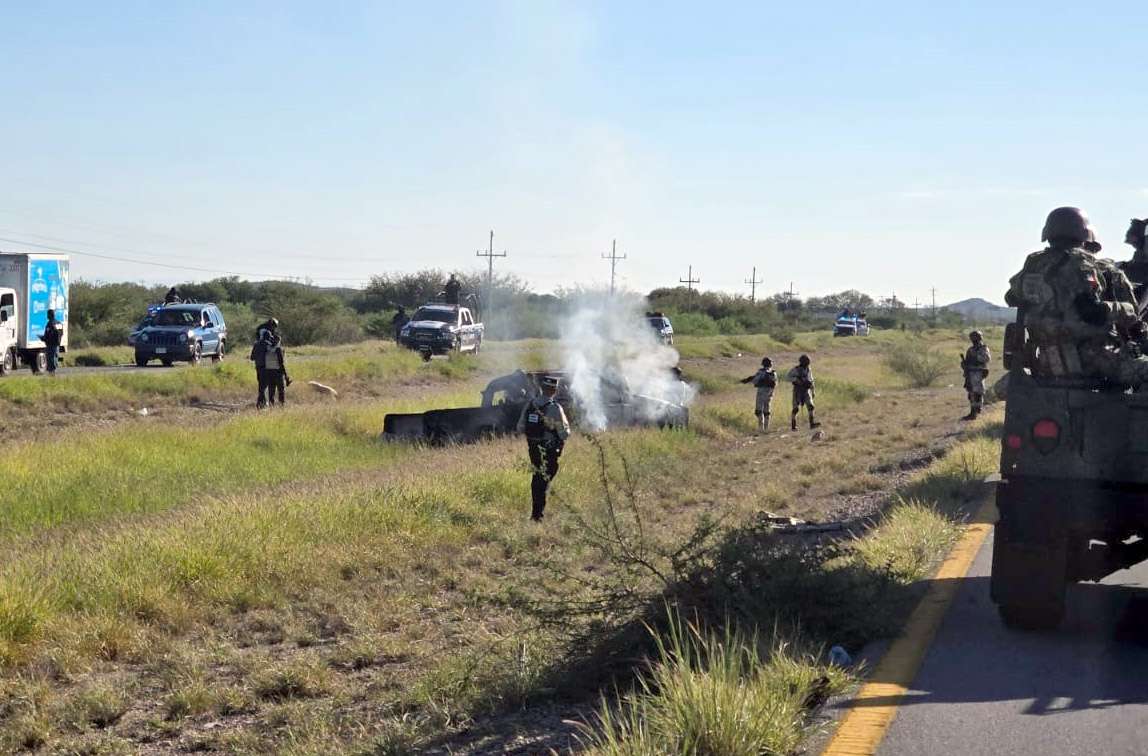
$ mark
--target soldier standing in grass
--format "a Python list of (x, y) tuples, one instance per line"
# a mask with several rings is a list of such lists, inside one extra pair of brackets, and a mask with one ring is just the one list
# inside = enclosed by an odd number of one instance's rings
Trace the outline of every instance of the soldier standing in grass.
[(533, 471), (531, 486), (532, 502), (531, 520), (539, 522), (543, 519), (548, 486), (557, 474), (559, 467), (559, 460), (566, 440), (570, 434), (570, 426), (563, 410), (556, 398), (560, 379), (550, 376), (541, 379), (542, 394), (527, 401), (517, 425), (517, 430), (526, 436), (530, 461)]
[(742, 384), (751, 383), (756, 389), (756, 396), (754, 413), (758, 420), (760, 433), (767, 433), (771, 414), (771, 400), (777, 384), (776, 372), (772, 368), (772, 362), (770, 358), (766, 357), (761, 360), (761, 368), (753, 375), (741, 380)]
[(971, 411), (962, 420), (973, 420), (981, 413), (983, 402), (985, 381), (989, 373), (988, 366), (991, 359), (990, 351), (984, 343), (982, 331), (974, 330), (969, 335), (971, 345), (960, 360), (961, 368), (964, 374), (964, 386), (967, 392)]
[(810, 429), (818, 428), (821, 424), (815, 420), (815, 408), (813, 400), (815, 392), (814, 379), (811, 368), (811, 360), (808, 355), (801, 355), (798, 364), (788, 372), (787, 377), (793, 387), (793, 398), (791, 418), (791, 429), (797, 431), (797, 418), (802, 406), (807, 407)]
[(286, 370), (282, 340), (279, 334), (279, 324), (277, 319), (272, 318), (257, 329), (258, 337), (252, 350), (251, 358), (255, 363), (258, 387), (257, 407), (261, 409), (276, 403), (276, 395), (281, 406), (285, 403), (285, 389), (291, 382)]

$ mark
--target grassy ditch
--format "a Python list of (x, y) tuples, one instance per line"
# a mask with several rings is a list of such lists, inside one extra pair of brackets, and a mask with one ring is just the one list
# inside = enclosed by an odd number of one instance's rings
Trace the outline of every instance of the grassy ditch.
[[(751, 417), (752, 392), (725, 379), (752, 367), (753, 357), (693, 367), (713, 381), (689, 432), (636, 429), (571, 440), (543, 524), (527, 521), (529, 475), (520, 441), (507, 438), (459, 448), (380, 447), (381, 406), (296, 407), (154, 437), (147, 421), (67, 445), (19, 445), (5, 470), (29, 494), (56, 493), (41, 458), (66, 454), (53, 470), (93, 460), (65, 486), (86, 487), (82, 496), (56, 498), (55, 520), (44, 521), (30, 502), (22, 508), (23, 534), (9, 538), (0, 572), (0, 751), (111, 752), (216, 750), (241, 753), (417, 753), (439, 747), (467, 753), (455, 740), (485, 724), (509, 732), (501, 717), (542, 703), (592, 706), (602, 690), (641, 697), (634, 660), (649, 657), (648, 674), (669, 674), (691, 685), (667, 707), (650, 701), (626, 711), (610, 693), (610, 713), (644, 724), (650, 711), (677, 709), (694, 724), (768, 704), (780, 678), (798, 687), (778, 705), (772, 743), (792, 742), (812, 726), (808, 711), (819, 696), (844, 684), (844, 675), (826, 666), (821, 650), (830, 643), (853, 645), (889, 629), (873, 621), (874, 608), (908, 603), (944, 537), (916, 538), (935, 524), (954, 526), (938, 513), (965, 496), (986, 455), (960, 447), (900, 488), (923, 505), (895, 509), (865, 540), (804, 550), (757, 525), (762, 508), (816, 517), (836, 502), (840, 486), (882, 485), (873, 470), (929, 443), (950, 428), (943, 394), (892, 393), (876, 350), (822, 375), (828, 435), (780, 434), (757, 438), (740, 431), (740, 415)], [(144, 460), (132, 444), (153, 445), (188, 466), (168, 496), (140, 491), (168, 476), (161, 461)], [(722, 712), (689, 712), (700, 690), (724, 696)], [(725, 661), (709, 658), (727, 629), (740, 640)], [(649, 741), (673, 753), (680, 742), (671, 726)], [(666, 604), (695, 628), (681, 627), (675, 648)], [(582, 738), (605, 750), (610, 735), (592, 725)], [(216, 471), (210, 459), (221, 452), (237, 459)], [(704, 679), (708, 669), (725, 664), (721, 679)], [(730, 407), (730, 415), (707, 415), (710, 407)]]

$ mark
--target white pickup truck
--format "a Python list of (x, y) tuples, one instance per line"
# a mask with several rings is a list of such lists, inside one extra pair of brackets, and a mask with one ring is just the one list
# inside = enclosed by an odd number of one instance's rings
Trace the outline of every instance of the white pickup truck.
[(34, 373), (41, 373), (47, 367), (47, 347), (42, 339), (47, 320), (47, 310), (54, 310), (57, 322), (63, 326), (60, 352), (66, 352), (68, 341), (68, 302), (69, 260), (67, 256), (50, 254), (20, 254), (0, 253), (0, 375), (4, 375), (22, 366), (29, 366)]
[(468, 352), (477, 354), (481, 349), (484, 327), (482, 323), (476, 322), (470, 310), (463, 306), (435, 303), (419, 307), (408, 322), (399, 331), (399, 344), (422, 353), (427, 360), (431, 355)]

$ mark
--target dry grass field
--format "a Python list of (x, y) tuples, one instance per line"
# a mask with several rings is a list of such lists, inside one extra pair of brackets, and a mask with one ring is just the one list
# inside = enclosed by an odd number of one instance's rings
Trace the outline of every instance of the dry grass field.
[[(431, 448), (381, 443), (384, 413), (470, 403), (490, 375), (547, 361), (545, 343), (500, 345), (476, 359), (420, 361), (383, 344), (298, 355), (296, 379), (329, 382), (344, 394), (337, 403), (296, 389), (292, 406), (277, 412), (249, 411), (250, 369), (240, 361), (190, 370), (0, 379), (0, 413), (24, 429), (0, 444), (0, 701), (0, 751), (71, 754), (184, 752), (331, 754), (595, 752), (613, 754), (789, 752), (817, 725), (816, 703), (850, 683), (849, 673), (826, 665), (825, 644), (859, 645), (892, 631), (996, 464), (999, 409), (969, 425), (957, 363), (962, 333), (838, 339), (810, 333), (785, 346), (761, 337), (683, 338), (681, 367), (700, 390), (688, 431), (624, 430), (571, 438), (543, 524), (529, 522), (529, 476), (522, 442), (505, 438), (465, 447)], [(788, 431), (788, 387), (778, 389), (771, 433), (756, 435), (752, 388), (738, 384), (767, 352), (781, 373), (804, 351), (813, 356), (823, 434)], [(812, 539), (771, 535), (763, 513), (851, 523), (851, 530)], [(900, 367), (905, 353), (935, 355), (941, 373), (926, 387)], [(737, 723), (761, 722), (751, 734)]]

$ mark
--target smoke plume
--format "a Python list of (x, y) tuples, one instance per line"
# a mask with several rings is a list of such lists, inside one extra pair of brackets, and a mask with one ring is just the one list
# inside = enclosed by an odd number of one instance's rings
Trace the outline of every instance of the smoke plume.
[[(648, 324), (641, 307), (644, 301), (603, 296), (582, 297), (565, 318), (561, 332), (560, 344), (563, 365), (567, 372), (571, 391), (579, 408), (581, 425), (592, 430), (604, 430), (612, 424), (626, 421), (626, 412), (639, 412), (643, 421), (656, 422), (676, 407), (686, 406), (693, 401), (697, 390), (678, 379), (674, 371), (680, 356), (673, 347), (662, 344), (656, 331)], [(627, 410), (621, 409), (622, 399), (626, 399)]]

